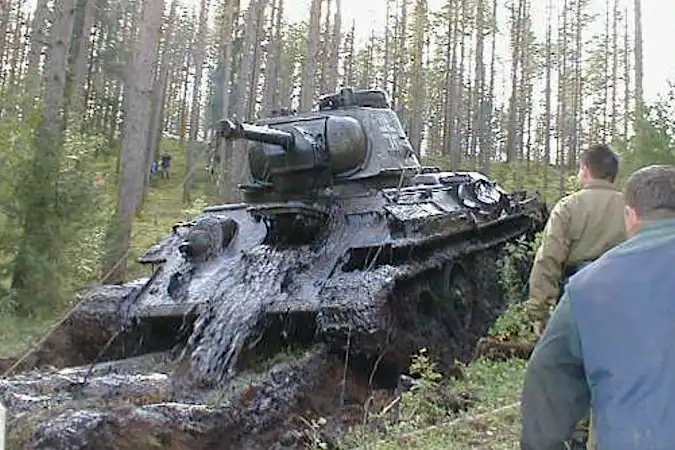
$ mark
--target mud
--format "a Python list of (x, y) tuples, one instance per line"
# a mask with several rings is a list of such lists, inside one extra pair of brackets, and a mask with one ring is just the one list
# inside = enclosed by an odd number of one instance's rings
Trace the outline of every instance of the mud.
[(82, 298), (78, 299), (79, 304), (47, 337), (41, 344), (26, 356), (7, 358), (0, 362), (0, 371), (4, 374), (10, 375), (28, 370), (41, 368), (50, 370), (77, 366), (95, 362), (111, 361), (161, 351), (165, 351), (186, 340), (189, 329), (181, 318), (174, 318), (139, 321), (129, 317), (125, 313), (127, 306), (140, 292), (146, 280), (139, 280), (123, 285), (105, 285), (94, 288)]
[[(143, 280), (136, 283), (119, 286), (102, 286), (87, 293), (81, 304), (48, 337), (30, 356), (19, 363), (11, 372), (15, 373), (32, 368), (40, 368), (53, 367), (59, 368), (84, 364), (94, 359), (112, 336), (114, 336), (122, 326), (122, 320), (118, 312), (120, 304), (127, 298), (140, 290)], [(17, 362), (17, 358), (11, 358), (3, 361), (3, 372), (9, 369)], [(116, 357), (114, 350), (108, 357)]]
[[(127, 373), (133, 369), (137, 371), (148, 362), (142, 358), (127, 362), (127, 369), (113, 364), (98, 368), (85, 385), (80, 384), (89, 367), (60, 370), (49, 374), (35, 372), (22, 374), (0, 384), (0, 398), (10, 407), (9, 448), (55, 449), (141, 449), (156, 448), (179, 449), (281, 449), (301, 448), (306, 444), (319, 439), (323, 442), (334, 441), (350, 427), (364, 421), (364, 404), (377, 411), (391, 401), (394, 391), (378, 389), (357, 369), (345, 369), (344, 360), (330, 354), (326, 348), (315, 348), (297, 356), (290, 362), (282, 362), (263, 372), (247, 371), (219, 389), (201, 390), (177, 385), (170, 371), (175, 368), (165, 354), (153, 355), (153, 362), (163, 363), (164, 372), (151, 372), (143, 375)], [(319, 431), (313, 429), (310, 423), (320, 417), (328, 418), (328, 423)]]

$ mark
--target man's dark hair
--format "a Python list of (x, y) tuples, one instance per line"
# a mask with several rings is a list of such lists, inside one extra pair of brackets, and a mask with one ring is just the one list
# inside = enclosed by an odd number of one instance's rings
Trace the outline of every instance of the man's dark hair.
[(615, 154), (607, 144), (595, 144), (581, 154), (581, 161), (588, 169), (592, 177), (596, 179), (601, 179), (614, 182), (618, 173), (619, 167), (619, 159), (616, 153)]
[(626, 183), (624, 191), (626, 205), (634, 209), (640, 218), (647, 219), (656, 219), (675, 216), (675, 167), (666, 165), (653, 165), (639, 169), (630, 176)]

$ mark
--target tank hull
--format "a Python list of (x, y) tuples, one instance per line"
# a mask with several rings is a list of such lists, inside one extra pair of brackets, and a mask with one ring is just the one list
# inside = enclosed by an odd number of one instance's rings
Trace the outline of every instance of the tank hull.
[[(414, 184), (402, 189), (390, 188), (352, 196), (344, 195), (308, 202), (267, 203), (211, 207), (190, 226), (175, 228), (175, 233), (149, 252), (143, 261), (162, 264), (146, 287), (128, 304), (126, 314), (137, 320), (165, 317), (199, 316), (184, 357), (193, 359), (198, 379), (217, 383), (235, 375), (240, 353), (252, 353), (258, 342), (306, 340), (320, 341), (339, 349), (349, 340), (354, 343), (352, 355), (367, 359), (377, 358), (404, 371), (411, 354), (424, 347), (436, 348), (443, 341), (456, 343), (442, 357), (450, 365), (455, 358), (468, 356), (470, 349), (503, 308), (501, 292), (492, 292), (494, 305), (486, 306), (476, 303), (478, 298), (485, 302), (496, 279), (496, 261), (504, 243), (540, 229), (545, 216), (537, 199), (507, 194), (479, 173), (437, 173), (423, 184)], [(199, 261), (188, 261), (177, 249), (191, 229), (206, 221), (213, 227), (232, 220), (238, 224), (236, 235), (225, 245), (218, 241), (214, 255)], [(401, 310), (440, 330), (426, 341), (408, 322)], [(465, 314), (466, 318), (438, 321), (437, 312), (454, 316)], [(209, 358), (218, 360), (217, 367), (210, 367), (201, 353), (205, 347)], [(453, 292), (456, 283), (463, 284), (459, 294)], [(476, 198), (476, 190), (485, 197), (482, 204)], [(462, 297), (475, 297), (464, 305)], [(204, 347), (204, 339), (215, 341)]]

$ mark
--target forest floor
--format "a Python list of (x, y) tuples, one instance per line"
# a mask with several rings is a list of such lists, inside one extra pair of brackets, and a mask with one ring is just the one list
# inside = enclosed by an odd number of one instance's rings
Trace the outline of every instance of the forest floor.
[(494, 450), (513, 450), (519, 448), (520, 418), (519, 400), (526, 361), (517, 359), (498, 362), (482, 359), (467, 366), (464, 371), (464, 379), (450, 383), (452, 392), (471, 399), (472, 403), (466, 410), (459, 413), (449, 413), (444, 410), (442, 390), (438, 391), (434, 390), (428, 395), (424, 395), (426, 401), (420, 401), (421, 391), (404, 400), (408, 403), (402, 409), (400, 417), (383, 430), (381, 425), (377, 431), (367, 426), (353, 433), (353, 442), (358, 449), (397, 450), (409, 449), (432, 450), (462, 450), (471, 449)]
[[(517, 449), (520, 428), (518, 405), (525, 365), (523, 359), (511, 359), (499, 362), (481, 359), (463, 368), (464, 378), (449, 384), (453, 393), (464, 393), (473, 400), (468, 410), (458, 413), (447, 412), (443, 405), (443, 393), (436, 389), (420, 390), (403, 399), (399, 417), (395, 420), (377, 421), (378, 411), (374, 412), (368, 423), (354, 429), (348, 437), (348, 448), (379, 449), (403, 449), (414, 448), (422, 450), (441, 449)], [(211, 193), (202, 188), (195, 192), (192, 204), (186, 206), (182, 200), (182, 185), (185, 169), (181, 151), (172, 148), (173, 160), (171, 180), (154, 179), (143, 210), (134, 223), (132, 261), (157, 242), (169, 232), (172, 225), (198, 213), (204, 205), (212, 201)], [(27, 351), (68, 312), (59, 310), (55, 315), (32, 320), (0, 316), (0, 357), (17, 356)], [(130, 279), (148, 276), (147, 269), (134, 262), (129, 263)], [(114, 172), (109, 171), (105, 177), (110, 196), (114, 196)], [(208, 177), (203, 169), (198, 176), (199, 186), (208, 185)], [(373, 428), (372, 423), (380, 424)], [(102, 166), (103, 171), (110, 169)]]

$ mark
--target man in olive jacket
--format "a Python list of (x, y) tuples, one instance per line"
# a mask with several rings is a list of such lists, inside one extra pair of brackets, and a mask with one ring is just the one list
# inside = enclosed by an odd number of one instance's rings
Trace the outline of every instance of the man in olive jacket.
[(548, 319), (550, 309), (559, 300), (565, 279), (571, 275), (582, 266), (598, 258), (605, 252), (623, 241), (626, 236), (623, 214), (624, 208), (623, 195), (614, 184), (619, 168), (618, 156), (606, 145), (599, 144), (591, 147), (583, 153), (578, 176), (581, 190), (560, 200), (553, 208), (543, 233), (541, 245), (536, 254), (530, 276), (529, 283), (530, 294), (526, 306), (534, 322), (535, 334), (540, 335)]
[(625, 188), (625, 221), (629, 239), (611, 250), (570, 278), (564, 293), (532, 355), (527, 368), (522, 399), (523, 429), (521, 439), (521, 450), (562, 450), (579, 420), (591, 409), (597, 450), (667, 450), (675, 447), (675, 353), (672, 348), (675, 337), (675, 277), (672, 270), (675, 257), (675, 168), (670, 166), (650, 166), (633, 173)]

